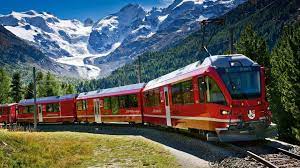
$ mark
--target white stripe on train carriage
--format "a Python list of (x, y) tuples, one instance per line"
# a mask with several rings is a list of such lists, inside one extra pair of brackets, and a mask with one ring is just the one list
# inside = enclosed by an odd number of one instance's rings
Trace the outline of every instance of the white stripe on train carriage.
[(101, 115), (101, 117), (142, 117), (142, 115), (140, 114), (132, 114), (128, 115)]
[[(178, 116), (171, 116), (172, 119), (179, 119), (194, 120), (201, 120), (208, 121), (223, 122), (238, 122), (241, 120), (237, 119), (220, 119), (216, 118), (204, 117), (194, 117)], [(149, 117), (162, 118), (166, 118), (166, 116), (164, 115), (152, 115), (144, 114), (144, 116)]]
[[(141, 114), (137, 114), (125, 115), (103, 115), (102, 113), (101, 117), (142, 117), (142, 115)], [(81, 116), (76, 116), (80, 118), (85, 117), (95, 117), (95, 115), (79, 115)]]
[(171, 116), (172, 119), (179, 119), (194, 120), (201, 120), (208, 121), (223, 122), (238, 122), (241, 120), (237, 119), (222, 119), (207, 117), (194, 117), (178, 116)]
[(88, 117), (95, 117), (95, 115), (78, 115), (77, 117), (79, 118)]
[(16, 119), (24, 119), (22, 120), (31, 119), (35, 119), (33, 118), (19, 118), (19, 117)]
[(46, 119), (49, 118), (74, 118), (74, 116), (52, 116), (50, 117), (42, 117)]
[(266, 117), (261, 117), (258, 119), (262, 120), (267, 118)]
[[(54, 116), (50, 117), (42, 117), (46, 119), (51, 118), (74, 118), (74, 116)], [(17, 119), (27, 120), (28, 119), (35, 119), (33, 118), (20, 118), (18, 117)]]
[(149, 117), (162, 118), (166, 118), (166, 116), (164, 115), (154, 115), (144, 114), (145, 117)]
[(225, 130), (225, 131), (229, 129), (227, 128), (215, 128), (216, 131), (221, 131)]

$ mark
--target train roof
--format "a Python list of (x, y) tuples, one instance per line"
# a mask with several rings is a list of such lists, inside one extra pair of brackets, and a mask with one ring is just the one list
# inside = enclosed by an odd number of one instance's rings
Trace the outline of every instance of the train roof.
[(257, 66), (259, 65), (247, 57), (241, 54), (233, 54), (231, 55), (216, 55), (208, 57), (201, 63), (200, 61), (195, 62), (177, 70), (155, 79), (148, 82), (144, 89), (144, 91), (150, 90), (155, 88), (186, 79), (201, 74), (209, 67), (222, 68), (231, 67), (233, 62), (234, 63), (238, 63), (242, 65), (243, 66)]
[(94, 91), (82, 93), (81, 92), (77, 98), (78, 99), (82, 99), (91, 98), (100, 97), (113, 96), (117, 95), (132, 94), (140, 92), (144, 87), (145, 85), (145, 83), (137, 83), (139, 84), (134, 84), (117, 87), (104, 89), (101, 89)]
[(0, 107), (7, 107), (12, 106), (18, 104), (16, 103), (11, 103), (9, 104), (0, 104)]
[[(37, 98), (36, 101), (37, 104), (52, 103), (62, 101), (69, 100), (75, 98), (76, 98), (77, 94), (68, 94), (70, 95), (59, 96), (55, 96), (47, 97)], [(19, 103), (19, 105), (24, 105), (22, 106), (30, 105), (34, 105), (34, 99), (24, 99), (26, 100), (21, 100)]]
[(64, 95), (59, 97), (59, 100), (62, 101), (73, 99), (77, 97), (79, 95), (77, 94), (67, 94), (69, 95)]

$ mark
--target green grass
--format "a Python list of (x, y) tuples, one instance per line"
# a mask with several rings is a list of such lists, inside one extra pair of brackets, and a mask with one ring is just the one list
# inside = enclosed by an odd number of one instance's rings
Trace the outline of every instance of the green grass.
[(37, 132), (9, 132), (4, 130), (0, 130), (0, 167), (32, 167), (36, 168), (43, 167), (57, 167), (61, 168), (68, 167), (146, 167), (179, 167), (178, 164), (173, 156), (161, 146), (141, 137), (129, 136), (101, 135), (82, 133), (60, 132), (51, 133)]

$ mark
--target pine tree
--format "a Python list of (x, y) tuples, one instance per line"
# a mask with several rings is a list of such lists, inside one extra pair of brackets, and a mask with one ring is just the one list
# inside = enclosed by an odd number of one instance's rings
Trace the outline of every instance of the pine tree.
[(45, 80), (44, 78), (43, 84), (45, 88), (45, 93), (44, 97), (51, 96), (57, 96), (61, 94), (59, 94), (60, 92), (60, 88), (58, 83), (54, 77), (52, 76), (50, 72), (49, 71), (46, 75)]
[(270, 67), (268, 49), (266, 41), (256, 33), (253, 29), (251, 25), (247, 25), (245, 29), (241, 34), (240, 38), (236, 45), (237, 52), (246, 56), (255, 61), (259, 64), (265, 67)]
[(0, 69), (0, 89), (1, 87), (0, 92), (0, 104), (7, 103), (10, 101), (9, 97), (10, 83), (10, 79), (5, 70), (1, 68)]
[(32, 99), (34, 96), (33, 92), (34, 90), (34, 86), (32, 82), (31, 82), (26, 86), (25, 91), (24, 98), (27, 99)]
[(22, 99), (22, 95), (23, 93), (21, 80), (20, 73), (16, 72), (18, 73), (14, 73), (12, 79), (11, 86), (10, 84), (11, 89), (10, 93), (11, 97), (14, 102), (18, 102)]
[(76, 93), (74, 85), (70, 84), (67, 84), (66, 91), (65, 89), (65, 94), (72, 94)]
[(43, 73), (39, 71), (39, 73), (38, 71), (36, 76), (37, 92), (37, 97), (44, 97), (46, 95), (46, 91), (44, 85), (44, 75)]
[(272, 83), (271, 84), (271, 106), (274, 116), (277, 121), (279, 128), (280, 137), (284, 138), (291, 141), (297, 138), (300, 143), (300, 113), (299, 109), (300, 103), (300, 41), (300, 22), (290, 27), (285, 28), (284, 32), (278, 43), (274, 49), (273, 49), (270, 62), (272, 67), (271, 72)]

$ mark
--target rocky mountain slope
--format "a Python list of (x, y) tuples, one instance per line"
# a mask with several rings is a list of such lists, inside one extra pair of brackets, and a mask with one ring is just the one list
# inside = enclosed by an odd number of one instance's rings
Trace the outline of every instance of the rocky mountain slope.
[(94, 78), (106, 76), (119, 67), (135, 59), (137, 55), (141, 54), (147, 51), (158, 51), (174, 45), (181, 39), (195, 31), (199, 28), (199, 20), (221, 16), (246, 0), (176, 0), (166, 8), (157, 8), (147, 11), (139, 5), (135, 4), (129, 4), (116, 13), (110, 15), (94, 23), (91, 19), (81, 22), (77, 20), (66, 20), (60, 19), (52, 14), (44, 12), (29, 11), (25, 12), (13, 12), (7, 15), (0, 15), (0, 23), (7, 29), (19, 37), (25, 40), (29, 43), (38, 47), (46, 56), (59, 63), (75, 66), (76, 74), (84, 78)]
[[(225, 23), (223, 26), (209, 25), (206, 28), (205, 44), (209, 46), (207, 47), (211, 54), (224, 54), (224, 52), (228, 51), (229, 41), (229, 30), (233, 28), (234, 39), (235, 43), (239, 38), (241, 33), (247, 25), (251, 24), (254, 29), (259, 35), (265, 39), (270, 50), (273, 48), (281, 34), (284, 27), (291, 24), (297, 20), (300, 21), (300, 1), (296, 0), (258, 0), (256, 4), (249, 2), (243, 4), (232, 10), (219, 18), (225, 19)], [(199, 60), (203, 60), (209, 55), (203, 50), (201, 50), (203, 34), (201, 30), (193, 33), (186, 38), (180, 41), (174, 46), (165, 50), (156, 52), (147, 52), (141, 55), (142, 82), (146, 82), (185, 66), (191, 63)], [(79, 90), (86, 91), (135, 83), (138, 81), (137, 76), (137, 69), (138, 61), (136, 60), (131, 63), (124, 66), (112, 72), (111, 75), (105, 78), (83, 83), (79, 86)], [(210, 43), (207, 42), (211, 39)]]
[(57, 75), (64, 76), (68, 76), (75, 77), (76, 73), (76, 67), (72, 66), (67, 66), (56, 62), (49, 58), (34, 45), (32, 45), (18, 37), (12, 33), (2, 26), (0, 24), (0, 63), (1, 67), (9, 68), (9, 72), (17, 70), (23, 71), (30, 70), (30, 67), (34, 66), (42, 70), (49, 71)]

